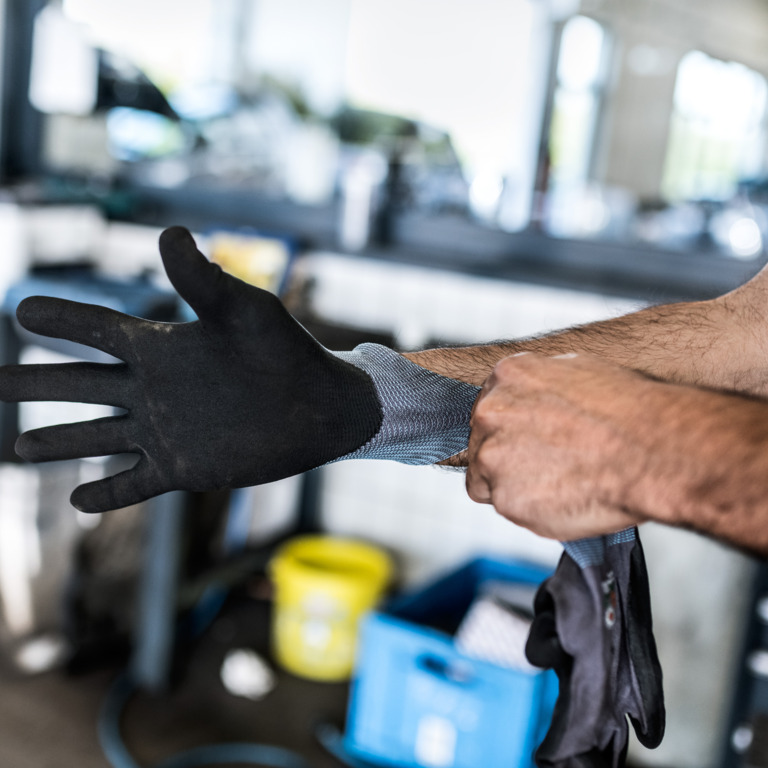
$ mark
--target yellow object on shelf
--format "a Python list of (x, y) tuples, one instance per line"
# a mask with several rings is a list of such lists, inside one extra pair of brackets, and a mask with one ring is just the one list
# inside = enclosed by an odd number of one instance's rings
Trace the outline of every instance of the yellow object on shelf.
[(347, 679), (353, 670), (359, 622), (363, 615), (375, 606), (386, 588), (392, 573), (392, 561), (382, 549), (355, 540), (319, 535), (297, 537), (281, 547), (270, 563), (270, 572), (275, 588), (275, 609), (272, 631), (274, 652), (277, 660), (286, 670), (303, 677), (325, 681), (339, 681)]
[(291, 250), (287, 242), (280, 238), (254, 234), (220, 231), (209, 235), (208, 246), (211, 260), (221, 266), (223, 270), (254, 286), (279, 294), (291, 262)]

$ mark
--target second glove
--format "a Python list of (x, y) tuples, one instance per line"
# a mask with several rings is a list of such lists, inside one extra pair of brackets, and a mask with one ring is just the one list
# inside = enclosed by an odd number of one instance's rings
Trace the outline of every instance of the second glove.
[(535, 616), (526, 649), (529, 660), (537, 666), (555, 669), (560, 682), (560, 692), (548, 734), (535, 755), (539, 768), (620, 768), (624, 765), (628, 742), (628, 716), (641, 743), (650, 748), (657, 747), (663, 737), (665, 718), (661, 672), (653, 635), (647, 576), (642, 548), (634, 528), (621, 533), (566, 543), (566, 548), (554, 575), (542, 585), (535, 600)]

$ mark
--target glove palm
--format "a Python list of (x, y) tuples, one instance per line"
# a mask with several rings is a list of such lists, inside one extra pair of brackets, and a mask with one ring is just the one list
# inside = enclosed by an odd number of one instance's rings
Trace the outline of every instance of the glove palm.
[(46, 297), (33, 297), (21, 302), (17, 314), (21, 325), (34, 333), (75, 341), (104, 351), (124, 362), (113, 364), (76, 363), (50, 366), (8, 366), (0, 373), (0, 400), (56, 400), (101, 403), (125, 408), (124, 414), (88, 422), (47, 427), (22, 434), (17, 443), (17, 453), (31, 461), (61, 460), (122, 453), (139, 454), (135, 467), (114, 476), (76, 488), (71, 502), (82, 511), (95, 512), (126, 506), (170, 490), (200, 491), (260, 484), (311, 469), (353, 451), (375, 435), (381, 424), (381, 409), (373, 383), (365, 372), (329, 353), (293, 319), (274, 295), (239, 281), (205, 259), (186, 230), (172, 227), (161, 235), (160, 248), (165, 270), (180, 296), (187, 301), (200, 319), (189, 323), (158, 323), (126, 315), (106, 308)]

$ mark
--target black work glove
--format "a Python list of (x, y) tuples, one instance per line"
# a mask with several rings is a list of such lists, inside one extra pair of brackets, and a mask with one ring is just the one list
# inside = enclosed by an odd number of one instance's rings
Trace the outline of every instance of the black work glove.
[(527, 658), (533, 665), (554, 669), (559, 677), (560, 690), (549, 731), (536, 753), (536, 763), (541, 768), (619, 768), (624, 765), (628, 742), (628, 715), (641, 744), (650, 748), (658, 746), (663, 737), (665, 721), (661, 671), (653, 635), (649, 590), (643, 551), (635, 529), (622, 534), (568, 543), (554, 575), (542, 584), (535, 601), (535, 617), (526, 647)]
[(127, 413), (94, 421), (53, 426), (27, 432), (17, 441), (17, 452), (29, 461), (61, 460), (124, 453), (138, 453), (138, 464), (123, 473), (78, 487), (72, 494), (72, 505), (86, 512), (99, 512), (133, 504), (170, 490), (200, 491), (259, 484), (293, 475), (353, 452), (377, 433), (382, 421), (382, 409), (370, 376), (327, 351), (293, 319), (274, 295), (238, 280), (211, 263), (197, 250), (191, 235), (180, 227), (164, 231), (159, 246), (168, 278), (200, 319), (189, 323), (155, 323), (101, 307), (46, 297), (29, 297), (18, 306), (17, 319), (29, 332), (66, 339), (97, 348), (125, 362), (112, 364), (13, 365), (0, 370), (0, 399), (9, 402), (35, 400), (98, 403), (122, 407)]

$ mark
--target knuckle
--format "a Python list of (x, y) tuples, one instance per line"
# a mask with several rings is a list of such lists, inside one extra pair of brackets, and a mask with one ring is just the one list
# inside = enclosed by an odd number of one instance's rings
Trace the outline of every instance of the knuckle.
[(502, 359), (495, 366), (492, 376), (501, 381), (504, 381), (515, 376), (515, 372), (519, 369), (521, 362), (525, 356), (519, 357), (511, 356)]
[(517, 503), (513, 502), (507, 501), (504, 503), (494, 503), (494, 509), (497, 514), (512, 524), (524, 527), (527, 527), (525, 521), (525, 516)]
[(492, 406), (491, 401), (487, 396), (477, 402), (474, 408), (470, 421), (471, 425), (479, 425), (477, 426), (487, 425), (496, 410)]
[(477, 444), (475, 454), (471, 463), (474, 468), (481, 472), (486, 479), (492, 468), (492, 462), (491, 460), (494, 450), (490, 440), (484, 439)]
[(481, 495), (478, 488), (476, 483), (472, 481), (468, 477), (466, 486), (468, 497), (473, 501), (477, 503), (483, 503), (484, 499)]
[(480, 503), (489, 503), (491, 496), (490, 488), (482, 475), (475, 466), (471, 465), (467, 471), (465, 482), (467, 493), (471, 500)]
[(517, 525), (527, 527), (532, 512), (531, 498), (525, 481), (518, 477), (511, 479), (508, 475), (505, 481), (499, 488), (494, 500), (494, 508), (500, 516)]
[(470, 429), (477, 439), (484, 441), (492, 436), (501, 439), (503, 435), (509, 432), (525, 412), (521, 407), (521, 402), (516, 398), (509, 397), (502, 393), (495, 394), (491, 393), (478, 402), (470, 418)]
[(475, 448), (470, 465), (471, 472), (479, 472), (484, 476), (489, 473), (492, 467), (492, 460), (493, 448), (487, 440), (479, 441), (475, 441)]
[(496, 378), (496, 385), (505, 387), (510, 391), (519, 392), (531, 387), (541, 375), (541, 366), (547, 364), (547, 359), (533, 353), (526, 353), (505, 358), (499, 361), (494, 369), (494, 374)]

